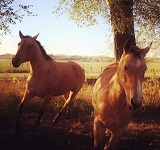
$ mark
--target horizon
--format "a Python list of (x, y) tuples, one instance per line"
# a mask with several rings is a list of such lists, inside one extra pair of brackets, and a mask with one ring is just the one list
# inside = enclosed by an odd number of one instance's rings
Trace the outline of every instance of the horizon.
[[(52, 57), (56, 57), (54, 56), (59, 57), (66, 57), (64, 56), (69, 57), (83, 57), (81, 58), (86, 57), (102, 57), (111, 58), (115, 58), (110, 56), (104, 55), (96, 55), (92, 56), (91, 54), (91, 56), (85, 55), (74, 55), (60, 54), (46, 54)], [(5, 56), (3, 57), (8, 56), (13, 56), (16, 54), (7, 53), (3, 53), (5, 54), (0, 54), (0, 56)]]
[[(102, 17), (98, 16), (98, 24), (90, 27), (85, 27), (81, 28), (73, 21), (68, 19), (69, 16), (65, 14), (58, 16), (57, 14), (53, 13), (54, 9), (58, 4), (58, 0), (52, 1), (53, 0), (48, 0), (47, 3), (44, 1), (39, 2), (39, 0), (29, 0), (26, 2), (25, 0), (21, 0), (21, 3), (28, 5), (34, 5), (30, 9), (33, 13), (38, 15), (36, 16), (24, 16), (22, 22), (18, 22), (14, 25), (10, 25), (10, 29), (12, 33), (4, 36), (0, 45), (0, 54), (10, 53), (11, 54), (16, 54), (18, 48), (17, 45), (20, 41), (19, 34), (19, 29), (25, 35), (29, 35), (33, 37), (39, 33), (40, 33), (37, 40), (41, 42), (42, 45), (48, 54), (59, 55), (63, 55), (95, 56), (103, 56), (114, 57), (114, 47), (113, 34), (111, 24), (106, 22)], [(153, 53), (158, 48), (152, 46), (153, 51), (151, 51), (146, 55), (150, 57), (156, 57), (158, 55)], [(45, 8), (42, 12), (41, 10)], [(141, 44), (137, 46), (141, 46)], [(158, 56), (160, 56), (159, 52)]]
[(18, 22), (14, 25), (9, 25), (12, 32), (11, 34), (5, 35), (0, 46), (0, 54), (10, 53), (14, 55), (17, 51), (17, 45), (20, 41), (19, 34), (19, 29), (25, 35), (35, 36), (36, 34), (40, 33), (37, 39), (43, 45), (45, 49), (48, 54), (54, 54), (58, 55), (60, 54), (73, 55), (92, 56), (103, 55), (107, 55), (114, 56), (114, 52), (112, 46), (113, 40), (111, 26), (109, 23), (105, 23), (105, 20), (101, 17), (97, 17), (99, 23), (93, 26), (80, 28), (74, 21), (68, 19), (69, 15), (68, 17), (66, 14), (59, 16), (57, 14), (53, 13), (54, 9), (58, 4), (58, 0), (54, 1), (50, 0), (46, 1), (48, 2), (42, 1), (39, 4), (39, 0), (34, 1), (30, 0), (26, 1), (22, 0), (21, 3), (28, 5), (34, 5), (29, 9), (38, 16), (24, 16), (22, 22)]

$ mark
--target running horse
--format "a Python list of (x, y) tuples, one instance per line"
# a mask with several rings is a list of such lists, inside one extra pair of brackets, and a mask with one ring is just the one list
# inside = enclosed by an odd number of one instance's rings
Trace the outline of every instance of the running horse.
[(123, 47), (124, 51), (118, 64), (113, 64), (107, 67), (99, 77), (96, 82), (93, 89), (92, 102), (94, 109), (94, 123), (93, 127), (94, 135), (94, 150), (102, 150), (104, 146), (103, 147), (102, 141), (104, 133), (110, 133), (109, 139), (106, 143), (105, 150), (112, 150), (116, 149), (121, 137), (124, 130), (131, 118), (133, 110), (140, 108), (143, 99), (142, 96), (142, 83), (144, 78), (144, 74), (146, 69), (146, 65), (144, 57), (151, 47), (149, 46), (143, 49), (136, 46), (132, 46), (131, 40), (127, 40)]
[[(84, 71), (81, 67), (81, 66), (74, 62), (68, 61), (70, 62), (57, 62), (50, 57), (46, 52), (42, 46), (39, 41), (36, 40), (39, 34), (33, 37), (29, 36), (24, 36), (19, 30), (19, 35), (21, 39), (20, 43), (18, 45), (18, 50), (15, 56), (12, 60), (13, 67), (19, 67), (22, 63), (30, 61), (30, 74), (26, 82), (26, 89), (23, 98), (20, 103), (19, 106), (19, 110), (16, 122), (16, 131), (20, 131), (21, 128), (20, 123), (20, 117), (24, 107), (25, 103), (27, 102), (34, 97), (37, 96), (44, 99), (41, 109), (40, 107), (39, 115), (34, 126), (34, 129), (39, 126), (41, 118), (47, 105), (51, 100), (53, 95), (54, 96), (58, 96), (63, 95), (66, 100), (64, 105), (59, 114), (54, 118), (53, 123), (58, 123), (60, 117), (65, 107), (68, 106), (70, 107), (70, 102), (74, 99), (76, 95), (82, 87), (85, 80), (85, 76)], [(68, 117), (70, 117), (70, 111), (68, 111)]]

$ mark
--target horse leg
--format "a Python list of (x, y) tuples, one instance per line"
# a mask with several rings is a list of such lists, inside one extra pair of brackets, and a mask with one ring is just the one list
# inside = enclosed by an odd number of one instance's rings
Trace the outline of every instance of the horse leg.
[(33, 125), (33, 130), (37, 130), (36, 129), (40, 124), (41, 117), (43, 116), (44, 112), (44, 111), (46, 108), (48, 104), (51, 100), (52, 96), (46, 96), (44, 99), (43, 103), (39, 111), (39, 115), (36, 121), (34, 127)]
[[(70, 108), (71, 108), (71, 104), (70, 102), (67, 106), (67, 118), (68, 120), (71, 119)], [(64, 94), (64, 98), (66, 102), (69, 97), (70, 93), (70, 90), (68, 93)]]
[(102, 150), (102, 142), (104, 130), (102, 123), (95, 117), (94, 122), (93, 130), (94, 134), (94, 150)]
[(115, 150), (116, 149), (121, 137), (123, 133), (123, 129), (116, 129), (115, 131), (111, 132), (111, 136), (109, 140), (108, 147), (105, 148), (108, 150)]
[(105, 150), (109, 149), (108, 148), (109, 140), (111, 136), (112, 133), (111, 132), (107, 127), (105, 133), (106, 139), (106, 143), (104, 149)]
[(57, 116), (54, 118), (52, 123), (55, 124), (57, 124), (58, 123), (63, 111), (70, 102), (71, 101), (72, 101), (78, 92), (73, 92), (71, 90), (68, 98), (65, 103), (63, 107), (60, 111), (58, 115), (57, 113)]
[(16, 132), (19, 133), (20, 133), (22, 129), (21, 128), (20, 123), (20, 119), (22, 112), (24, 108), (24, 104), (30, 100), (30, 99), (34, 97), (27, 92), (29, 91), (25, 91), (24, 95), (19, 105), (19, 109), (16, 121)]

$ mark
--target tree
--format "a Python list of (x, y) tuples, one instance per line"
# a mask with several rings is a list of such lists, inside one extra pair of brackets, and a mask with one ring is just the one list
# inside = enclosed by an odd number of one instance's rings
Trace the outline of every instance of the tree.
[(113, 0), (110, 0), (106, 1), (109, 7), (111, 16), (111, 22), (114, 35), (114, 46), (116, 59), (118, 62), (123, 52), (123, 45), (126, 40), (130, 38), (131, 40), (132, 38), (132, 44), (135, 45), (136, 45), (135, 40), (134, 28), (133, 11), (133, 0), (117, 0), (119, 1)]
[(99, 0), (60, 0), (59, 5), (55, 11), (53, 12), (60, 13), (66, 13), (69, 15), (69, 19), (75, 20), (78, 25), (81, 26), (88, 26), (93, 25), (97, 23), (97, 16), (102, 16), (103, 18), (111, 23), (114, 36), (114, 48), (115, 56), (117, 61), (119, 60), (122, 54), (123, 50), (123, 45), (125, 41), (129, 38), (133, 39), (132, 40), (133, 45), (137, 44), (136, 43), (135, 36), (136, 31), (134, 27), (135, 25), (138, 30), (142, 27), (148, 28), (152, 26), (152, 30), (148, 31), (146, 32), (148, 32), (152, 31), (155, 35), (160, 32), (159, 31), (160, 17), (159, 0), (103, 0), (105, 1)]
[[(29, 11), (29, 8), (33, 6), (31, 5), (27, 5), (17, 4), (16, 0), (1, 0), (0, 3), (0, 35), (2, 36), (11, 32), (9, 26), (9, 25), (14, 24), (16, 24), (16, 21), (22, 21), (24, 15), (33, 15), (33, 13)], [(24, 12), (23, 14), (19, 13), (23, 11)]]

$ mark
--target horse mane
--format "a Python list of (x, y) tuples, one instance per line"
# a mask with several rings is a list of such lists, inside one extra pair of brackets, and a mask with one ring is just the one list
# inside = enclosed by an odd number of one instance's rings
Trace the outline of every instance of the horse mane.
[(48, 55), (43, 47), (40, 42), (36, 40), (36, 42), (38, 45), (42, 53), (42, 54), (46, 60), (50, 60), (49, 61), (53, 59)]
[[(45, 59), (50, 61), (51, 60), (53, 59), (48, 55), (43, 47), (40, 42), (36, 40), (36, 42), (38, 45), (41, 51), (41, 52)], [(27, 36), (29, 35), (22, 37), (24, 38), (28, 38), (32, 36)]]
[(140, 58), (141, 56), (141, 52), (142, 52), (140, 48), (136, 46), (133, 46), (131, 49), (131, 53), (136, 57)]

